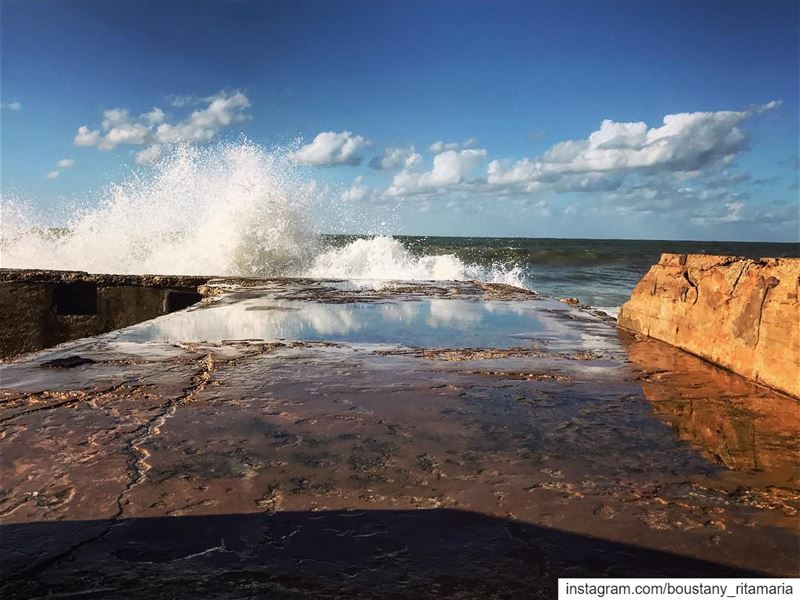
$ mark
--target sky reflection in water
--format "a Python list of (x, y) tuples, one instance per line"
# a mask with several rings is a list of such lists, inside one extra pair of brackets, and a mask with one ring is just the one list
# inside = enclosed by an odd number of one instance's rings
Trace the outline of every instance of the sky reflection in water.
[(283, 301), (264, 298), (251, 298), (232, 302), (222, 302), (164, 316), (120, 331), (117, 338), (124, 341), (207, 342), (257, 339), (266, 341), (289, 340), (392, 344), (428, 347), (491, 347), (504, 348), (531, 344), (527, 337), (537, 337), (561, 329), (555, 319), (523, 302), (474, 302), (462, 300), (428, 299), (398, 302), (384, 301), (379, 302), (333, 303)]

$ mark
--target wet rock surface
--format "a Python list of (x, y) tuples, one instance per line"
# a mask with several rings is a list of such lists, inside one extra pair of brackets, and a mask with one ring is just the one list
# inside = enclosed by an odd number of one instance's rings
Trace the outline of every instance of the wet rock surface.
[[(502, 286), (397, 284), (352, 289), (343, 282), (283, 281), (212, 281), (201, 305), (105, 335), (76, 341), (0, 366), (0, 435), (3, 463), (0, 497), (0, 594), (11, 599), (48, 596), (152, 598), (344, 597), (553, 597), (558, 576), (733, 576), (747, 574), (798, 576), (798, 495), (800, 410), (796, 401), (760, 387), (660, 342), (618, 332), (611, 322), (592, 312)], [(485, 345), (470, 343), (469, 331), (491, 332)], [(41, 368), (60, 360), (69, 368)]]

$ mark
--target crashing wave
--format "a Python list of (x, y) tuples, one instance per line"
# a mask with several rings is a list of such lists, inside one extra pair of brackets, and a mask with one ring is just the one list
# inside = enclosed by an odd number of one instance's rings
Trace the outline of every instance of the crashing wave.
[(356, 240), (336, 249), (324, 244), (313, 218), (320, 193), (288, 159), (286, 151), (270, 151), (246, 141), (202, 148), (188, 146), (178, 148), (149, 171), (137, 173), (121, 183), (106, 187), (96, 199), (70, 217), (65, 227), (57, 231), (43, 227), (19, 202), (5, 196), (2, 200), (2, 225), (0, 229), (0, 263), (3, 267), (78, 270), (100, 273), (138, 274), (143, 273), (236, 276), (305, 276), (322, 278), (428, 280), (478, 280), (523, 286), (522, 272), (518, 267), (486, 266), (465, 263), (453, 254), (417, 255), (395, 238), (383, 235)]

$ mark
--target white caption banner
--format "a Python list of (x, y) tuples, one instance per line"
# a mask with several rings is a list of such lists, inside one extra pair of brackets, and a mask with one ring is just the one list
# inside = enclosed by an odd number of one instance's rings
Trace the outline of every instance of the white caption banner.
[(558, 600), (628, 600), (637, 599), (660, 600), (707, 600), (724, 598), (746, 600), (800, 600), (800, 579), (795, 578), (626, 578), (560, 578), (558, 584)]

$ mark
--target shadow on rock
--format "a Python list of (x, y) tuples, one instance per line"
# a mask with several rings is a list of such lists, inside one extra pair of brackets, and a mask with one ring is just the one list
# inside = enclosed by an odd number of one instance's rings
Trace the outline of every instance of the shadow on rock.
[(2, 578), (0, 593), (4, 599), (55, 596), (75, 598), (407, 598), (555, 598), (558, 577), (636, 576), (641, 577), (733, 577), (759, 574), (694, 559), (476, 513), (447, 509), (432, 510), (295, 512), (149, 518), (109, 521), (41, 522), (0, 526)]

